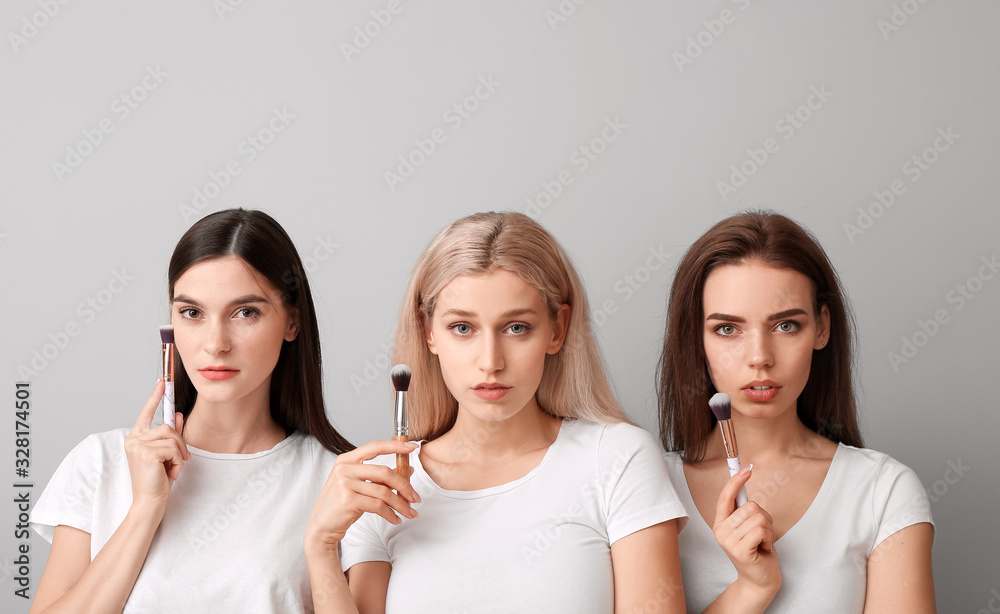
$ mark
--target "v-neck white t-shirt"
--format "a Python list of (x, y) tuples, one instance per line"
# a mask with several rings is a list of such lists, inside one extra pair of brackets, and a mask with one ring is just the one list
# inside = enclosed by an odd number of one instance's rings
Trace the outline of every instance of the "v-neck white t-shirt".
[[(429, 478), (416, 451), (410, 455), (414, 473), (410, 481), (423, 500), (414, 506), (421, 516), (394, 526), (377, 515), (366, 513), (349, 529), (341, 545), (343, 569), (365, 561), (386, 561), (392, 565), (386, 605), (387, 613), (538, 612), (608, 613), (614, 611), (614, 588), (610, 549), (615, 540), (676, 517), (682, 524), (687, 514), (671, 485), (660, 449), (649, 433), (633, 425), (564, 420), (556, 439), (537, 466), (521, 478), (499, 486), (473, 491), (444, 490)], [(393, 457), (380, 457), (375, 461), (393, 467)]]
[[(828, 472), (815, 498), (802, 517), (777, 540), (776, 549), (783, 583), (767, 611), (777, 613), (844, 614), (864, 612), (868, 558), (878, 544), (897, 531), (923, 521), (934, 525), (927, 494), (913, 470), (883, 453), (839, 444)], [(667, 453), (665, 457), (670, 475), (683, 503), (691, 512), (692, 519), (679, 538), (682, 574), (688, 612), (701, 612), (737, 578), (736, 570), (715, 539), (712, 529), (699, 514), (688, 487), (679, 453)]]
[[(199, 612), (270, 614), (314, 611), (303, 545), (305, 525), (337, 457), (312, 437), (295, 433), (268, 450), (250, 454), (213, 453), (188, 446), (191, 456), (172, 486), (164, 516), (157, 529), (141, 571), (124, 608), (124, 614), (154, 612), (188, 613)], [(91, 534), (91, 560), (98, 554), (123, 521), (132, 503), (131, 479), (123, 444), (129, 429), (121, 429), (89, 436), (66, 456), (30, 513), (31, 526), (50, 543), (57, 525), (67, 525)]]

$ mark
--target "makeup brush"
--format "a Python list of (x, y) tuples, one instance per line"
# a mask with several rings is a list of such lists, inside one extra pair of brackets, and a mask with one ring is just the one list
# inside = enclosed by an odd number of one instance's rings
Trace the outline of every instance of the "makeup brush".
[[(408, 430), (408, 419), (406, 401), (406, 394), (411, 380), (411, 370), (407, 365), (397, 364), (392, 368), (390, 375), (395, 392), (394, 415), (394, 432), (393, 441), (409, 441)], [(409, 454), (396, 454), (396, 470), (398, 474), (409, 480)]]
[[(718, 420), (720, 425), (730, 473), (731, 477), (741, 470), (738, 447), (735, 432), (731, 418), (731, 404), (729, 395), (725, 393), (716, 393), (709, 401), (710, 409)], [(736, 499), (737, 508), (748, 501), (745, 486), (740, 489)]]
[(163, 405), (163, 423), (175, 428), (174, 366), (174, 331), (172, 325), (161, 325), (159, 329), (162, 345), (162, 378), (164, 382)]

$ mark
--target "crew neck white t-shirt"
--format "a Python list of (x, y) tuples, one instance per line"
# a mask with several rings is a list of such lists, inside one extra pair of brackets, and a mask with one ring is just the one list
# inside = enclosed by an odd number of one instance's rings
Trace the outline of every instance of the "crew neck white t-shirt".
[[(771, 613), (849, 614), (864, 612), (868, 560), (875, 547), (892, 534), (911, 525), (924, 522), (934, 525), (927, 494), (913, 470), (882, 453), (838, 444), (828, 472), (814, 500), (800, 519), (775, 543), (783, 584), (767, 610)], [(691, 522), (679, 538), (682, 574), (688, 612), (701, 612), (737, 578), (736, 570), (715, 539), (712, 529), (697, 511), (685, 478), (680, 453), (666, 453), (667, 466), (681, 499), (691, 512)]]
[[(387, 561), (392, 567), (386, 603), (387, 613), (538, 612), (606, 613), (615, 610), (610, 548), (615, 541), (642, 529), (676, 518), (682, 525), (687, 515), (671, 484), (658, 446), (648, 432), (629, 424), (600, 424), (579, 420), (563, 420), (557, 437), (537, 466), (521, 478), (499, 486), (473, 491), (444, 490), (431, 479), (421, 465), (418, 450), (410, 455), (414, 473), (410, 482), (423, 500), (414, 506), (421, 516), (394, 526), (375, 514), (365, 513), (349, 530), (341, 545), (343, 569), (365, 561)], [(379, 463), (394, 466), (393, 456), (375, 459)]]
[[(171, 488), (167, 508), (123, 612), (127, 613), (168, 612), (172, 614), (200, 612), (230, 612), (270, 614), (314, 611), (303, 546), (304, 529), (312, 508), (337, 458), (312, 437), (294, 433), (269, 450), (251, 454), (218, 454), (188, 446), (192, 456)], [(66, 456), (32, 510), (30, 520), (34, 529), (50, 543), (57, 524), (74, 527), (91, 534), (91, 560), (102, 549), (124, 518), (132, 502), (130, 474), (124, 450), (124, 440), (129, 431), (122, 429), (89, 436)]]

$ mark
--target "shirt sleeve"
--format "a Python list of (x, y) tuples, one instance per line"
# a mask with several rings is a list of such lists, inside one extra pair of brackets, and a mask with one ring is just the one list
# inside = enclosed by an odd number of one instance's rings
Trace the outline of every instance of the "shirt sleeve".
[(101, 442), (96, 435), (91, 435), (72, 449), (59, 466), (31, 511), (29, 523), (38, 534), (51, 543), (54, 535), (54, 528), (59, 525), (67, 525), (93, 534), (93, 516), (96, 486), (102, 462)]
[(886, 462), (882, 466), (876, 479), (873, 503), (875, 507), (874, 512), (879, 522), (872, 550), (888, 537), (906, 527), (923, 522), (934, 524), (927, 494), (918, 477), (910, 468), (887, 456)]
[(678, 519), (678, 529), (682, 528), (687, 520), (688, 514), (671, 481), (662, 453), (650, 434), (644, 430), (628, 424), (614, 424), (606, 426), (599, 445), (599, 464), (608, 513), (607, 532), (611, 544), (622, 538), (642, 529), (673, 519)]

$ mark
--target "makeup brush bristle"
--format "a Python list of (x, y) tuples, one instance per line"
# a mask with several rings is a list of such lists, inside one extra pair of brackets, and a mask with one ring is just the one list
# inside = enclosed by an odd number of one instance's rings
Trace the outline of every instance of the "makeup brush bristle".
[(172, 325), (161, 325), (159, 328), (160, 335), (162, 343), (167, 344), (174, 344), (174, 331)]
[(720, 421), (731, 419), (731, 404), (729, 395), (726, 393), (716, 393), (709, 401), (709, 405), (716, 418)]
[(398, 392), (403, 392), (407, 391), (410, 383), (411, 375), (411, 370), (406, 364), (397, 364), (392, 369), (390, 374), (394, 389)]

